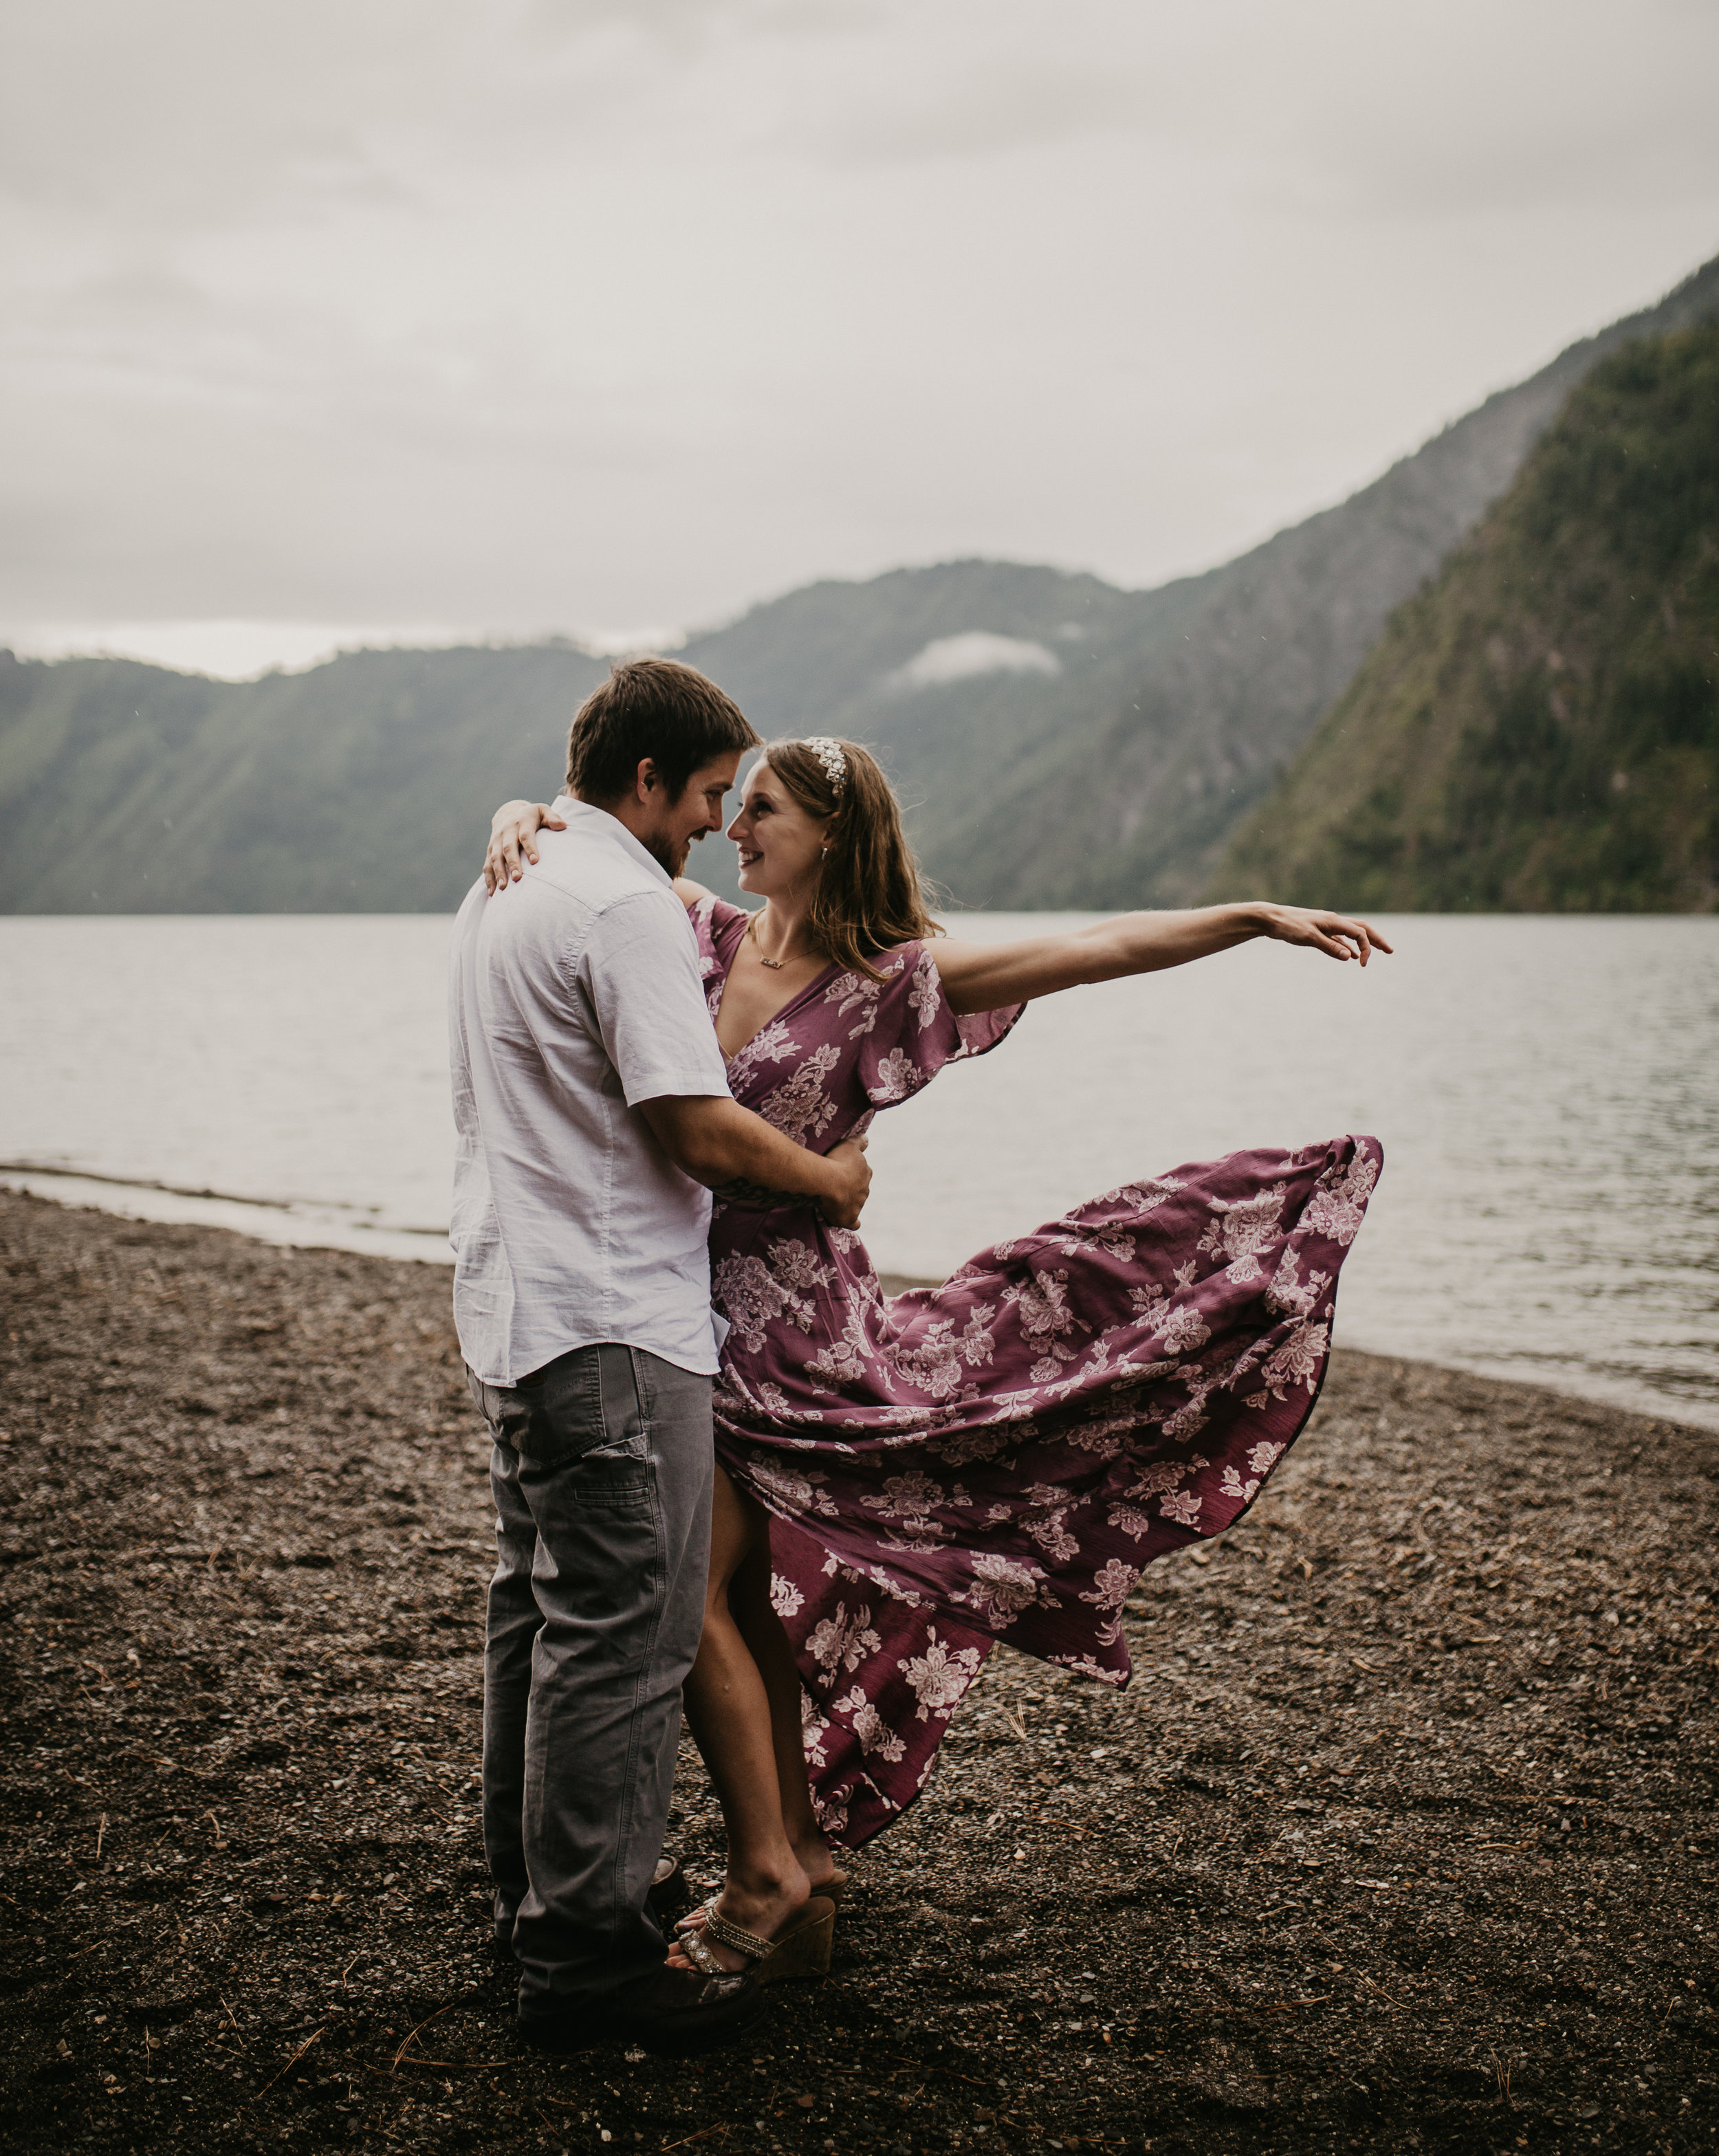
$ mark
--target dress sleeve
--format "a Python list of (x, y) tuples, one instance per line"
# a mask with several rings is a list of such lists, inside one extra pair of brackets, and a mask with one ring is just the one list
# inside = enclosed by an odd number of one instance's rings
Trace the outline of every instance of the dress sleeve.
[(842, 991), (851, 998), (863, 1031), (858, 1069), (861, 1085), (875, 1108), (904, 1101), (920, 1090), (947, 1064), (987, 1053), (1008, 1034), (1025, 1007), (1023, 1003), (964, 1017), (952, 1013), (929, 948), (916, 942), (881, 956), (872, 963), (885, 978), (880, 989), (858, 974), (843, 975), (827, 993), (827, 999)]
[(712, 894), (700, 900), (690, 910), (706, 1004), (713, 1021), (720, 1009), (724, 984), (751, 918), (747, 911)]

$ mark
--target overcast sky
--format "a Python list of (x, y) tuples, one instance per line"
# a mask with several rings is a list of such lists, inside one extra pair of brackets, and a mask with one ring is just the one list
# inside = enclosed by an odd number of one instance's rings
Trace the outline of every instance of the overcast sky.
[(711, 622), (803, 582), (975, 553), (1053, 562), (1139, 586), (1219, 560), (1364, 482), (1444, 423), (1719, 252), (1719, 9), (1709, 0), (301, 0), (239, 8), (231, 0), (8, 0), (0, 12), (0, 636), (40, 650), (105, 644), (236, 671), (369, 636), (559, 632), (618, 638)]

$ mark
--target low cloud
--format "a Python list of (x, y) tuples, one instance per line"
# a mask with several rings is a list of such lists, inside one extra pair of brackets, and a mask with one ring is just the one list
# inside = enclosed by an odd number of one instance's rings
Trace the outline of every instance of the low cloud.
[(905, 693), (945, 685), (957, 681), (995, 673), (1051, 676), (1061, 673), (1061, 662), (1046, 644), (989, 632), (973, 631), (935, 639), (887, 677), (887, 685), (895, 691)]
[(481, 11), (448, 0), (317, 0), (272, 13), (191, 0), (70, 0), (12, 15), (0, 60), (0, 567), (13, 634), (22, 624), (233, 621), (480, 624), (506, 634), (603, 621), (706, 622), (804, 579), (972, 553), (1047, 560), (1141, 583), (1224, 557), (1362, 481), (1482, 393), (1531, 369), (1570, 337), (1655, 296), (1719, 244), (1719, 139), (1706, 110), (1719, 61), (1719, 16), (1674, 0), (1496, 8), (1219, 0), (1198, 12), (1100, 0), (1051, 13), (1026, 1), (517, 0)]

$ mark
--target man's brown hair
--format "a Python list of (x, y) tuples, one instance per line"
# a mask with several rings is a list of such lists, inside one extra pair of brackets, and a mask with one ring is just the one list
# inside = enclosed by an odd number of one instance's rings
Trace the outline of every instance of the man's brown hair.
[(725, 754), (758, 746), (760, 737), (731, 698), (695, 669), (670, 660), (650, 657), (619, 663), (579, 708), (569, 736), (566, 783), (570, 794), (599, 806), (617, 801), (633, 789), (640, 761), (652, 758), (672, 803), (678, 800), (692, 773)]

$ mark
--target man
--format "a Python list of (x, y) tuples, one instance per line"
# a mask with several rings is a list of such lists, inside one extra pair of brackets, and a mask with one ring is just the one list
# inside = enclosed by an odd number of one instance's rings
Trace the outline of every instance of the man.
[(690, 921), (672, 888), (693, 839), (721, 826), (723, 798), (755, 733), (731, 701), (690, 667), (654, 658), (619, 666), (578, 711), (569, 739), (565, 831), (544, 831), (532, 872), (492, 902), (480, 880), (460, 910), (451, 955), (450, 1028), (457, 1139), (453, 1229), (455, 1317), (472, 1390), (490, 1428), (499, 1561), (488, 1599), (483, 1766), (485, 1846), (494, 1880), (496, 1935), (522, 1965), (519, 2013), (528, 2041), (556, 2050), (613, 2034), (666, 2053), (692, 2052), (739, 2033), (759, 2007), (754, 1980), (672, 1969), (646, 1899), (664, 1839), (685, 1677), (700, 1642), (713, 1466), (711, 1391), (717, 1366), (706, 1255), (711, 1191), (813, 1199), (833, 1222), (855, 1225), (870, 1178), (859, 1146), (817, 1156), (733, 1102), (704, 999)]

